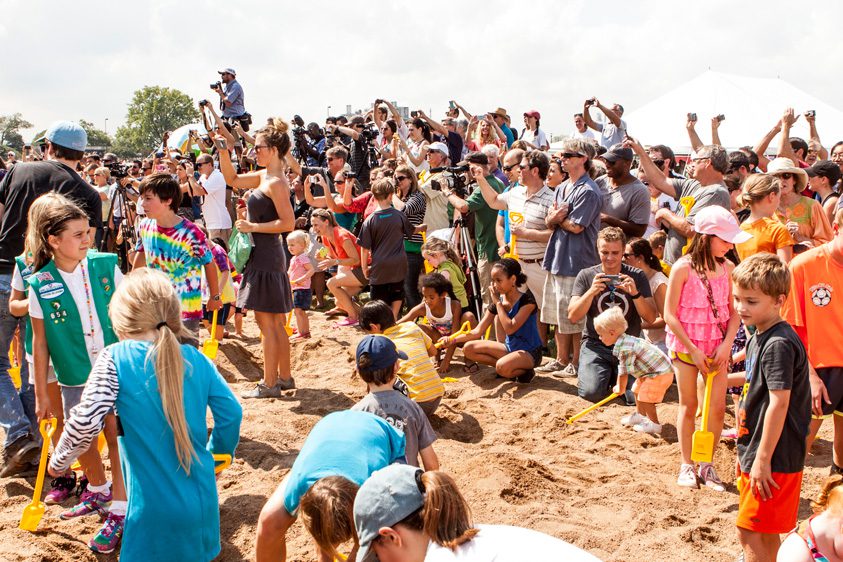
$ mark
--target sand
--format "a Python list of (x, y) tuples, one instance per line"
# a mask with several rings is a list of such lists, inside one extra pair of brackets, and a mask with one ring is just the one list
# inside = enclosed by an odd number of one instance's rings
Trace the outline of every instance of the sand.
[[(732, 561), (739, 552), (734, 526), (738, 495), (733, 483), (735, 452), (734, 443), (719, 446), (714, 463), (727, 485), (726, 493), (678, 488), (675, 483), (679, 460), (675, 429), (676, 391), (672, 388), (658, 413), (666, 424), (662, 437), (638, 434), (619, 425), (618, 419), (632, 410), (614, 402), (568, 427), (563, 420), (588, 405), (576, 396), (575, 380), (538, 376), (531, 385), (520, 385), (496, 379), (490, 367), (466, 375), (459, 352), (448, 375), (460, 379), (447, 385), (447, 393), (432, 423), (439, 437), (434, 446), (444, 470), (454, 475), (473, 510), (476, 522), (519, 525), (545, 532), (578, 545), (606, 561), (655, 560)], [(219, 477), (222, 551), (218, 561), (251, 560), (257, 518), (262, 505), (288, 471), (310, 428), (325, 414), (350, 407), (366, 393), (362, 381), (352, 378), (353, 348), (364, 332), (349, 328), (335, 329), (321, 313), (311, 314), (313, 339), (293, 346), (293, 369), (298, 388), (277, 399), (245, 402), (241, 439), (234, 464)], [(17, 529), (21, 510), (30, 501), (34, 477), (0, 480), (0, 561), (62, 561), (117, 560), (116, 556), (96, 556), (87, 549), (87, 541), (99, 526), (98, 518), (59, 521), (60, 506), (49, 506), (36, 534)], [(227, 339), (221, 344), (217, 365), (236, 393), (248, 388), (261, 377), (261, 351), (256, 326), (247, 318), (245, 339)], [(806, 470), (799, 516), (804, 517), (831, 461), (831, 424), (825, 424)], [(288, 536), (288, 561), (315, 560), (310, 541), (299, 522)]]

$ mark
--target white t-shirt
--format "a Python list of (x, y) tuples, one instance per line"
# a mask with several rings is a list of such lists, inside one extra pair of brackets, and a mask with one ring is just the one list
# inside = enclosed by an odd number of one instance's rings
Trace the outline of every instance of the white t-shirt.
[(659, 197), (654, 200), (651, 197), (651, 211), (648, 226), (643, 237), (647, 238), (654, 232), (660, 228), (655, 219), (655, 214), (658, 209), (665, 207), (669, 208), (673, 212), (675, 212), (678, 202), (672, 197), (664, 193), (660, 193)]
[(455, 551), (430, 541), (424, 562), (522, 562), (530, 560), (540, 560), (544, 562), (600, 562), (600, 560), (587, 552), (567, 542), (539, 532), (519, 527), (492, 525), (476, 525), (480, 531), (472, 540), (457, 547)]
[(545, 133), (540, 129), (533, 131), (525, 128), (522, 133), (521, 139), (532, 144), (541, 149), (546, 146), (549, 146)]
[(572, 140), (573, 139), (594, 140), (599, 142), (599, 140), (592, 129), (586, 128), (585, 132), (580, 132), (575, 129), (571, 136)]
[[(651, 329), (642, 329), (646, 339), (652, 343), (660, 343), (665, 341), (666, 337), (665, 328), (655, 328)], [(660, 271), (656, 271), (648, 280), (652, 295), (655, 296), (656, 290), (662, 285), (666, 285), (668, 282), (668, 278)]]
[[(88, 268), (88, 261), (86, 257), (71, 273), (58, 270), (66, 287), (70, 292), (76, 304), (85, 336), (85, 340), (91, 365), (95, 364), (98, 354), (105, 346), (102, 326), (95, 307), (91, 291), (92, 283)], [(31, 318), (44, 319), (44, 314), (37, 297), (34, 293), (34, 289), (30, 286), (29, 293), (29, 314)], [(16, 267), (16, 276), (13, 280), (13, 286), (18, 290), (23, 291), (23, 282)], [(115, 265), (114, 278), (114, 290), (119, 285), (123, 277), (122, 272)], [(87, 296), (83, 279), (83, 268), (88, 287)], [(92, 330), (91, 319), (93, 319), (93, 339), (90, 334)], [(90, 300), (90, 308), (87, 304)]]
[(232, 223), (231, 218), (226, 206), (226, 183), (224, 177), (221, 172), (215, 169), (207, 176), (203, 175), (199, 178), (198, 182), (207, 193), (204, 197), (202, 208), (203, 217), (205, 222), (206, 228), (210, 229), (219, 230), (232, 229)]

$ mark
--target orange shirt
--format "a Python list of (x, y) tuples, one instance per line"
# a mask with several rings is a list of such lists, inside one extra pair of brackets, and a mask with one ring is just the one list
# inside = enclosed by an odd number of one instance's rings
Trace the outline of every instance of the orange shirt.
[(811, 365), (815, 368), (834, 367), (843, 367), (843, 347), (840, 342), (843, 338), (843, 267), (833, 260), (830, 255), (830, 244), (824, 244), (794, 257), (789, 266), (792, 276), (790, 293), (782, 310), (782, 316), (793, 326), (806, 348)]
[(830, 223), (821, 205), (816, 201), (810, 198), (801, 196), (795, 204), (782, 211), (777, 211), (776, 216), (782, 223), (793, 222), (798, 225), (797, 241), (802, 240), (810, 240), (815, 247), (832, 240), (833, 231)]
[(747, 220), (740, 225), (741, 229), (753, 235), (752, 239), (736, 245), (736, 250), (741, 261), (752, 255), (761, 252), (776, 254), (778, 249), (789, 246), (793, 246), (795, 242), (786, 227), (778, 220), (768, 217), (764, 217), (751, 223)]

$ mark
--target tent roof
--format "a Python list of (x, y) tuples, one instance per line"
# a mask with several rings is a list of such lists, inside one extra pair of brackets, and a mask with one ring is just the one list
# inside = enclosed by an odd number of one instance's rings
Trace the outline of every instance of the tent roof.
[[(753, 145), (771, 129), (787, 107), (793, 107), (799, 115), (808, 110), (816, 110), (818, 133), (827, 149), (843, 135), (843, 112), (781, 79), (743, 77), (709, 70), (643, 106), (624, 115), (629, 134), (643, 144), (667, 144), (678, 154), (689, 154), (690, 144), (685, 126), (688, 112), (698, 113), (697, 131), (703, 142), (710, 142), (710, 118), (722, 113), (727, 118), (720, 124), (719, 135), (724, 145), (731, 149), (747, 145)], [(808, 126), (802, 115), (791, 130), (791, 135), (809, 139)], [(774, 152), (779, 139), (774, 139), (770, 146)]]

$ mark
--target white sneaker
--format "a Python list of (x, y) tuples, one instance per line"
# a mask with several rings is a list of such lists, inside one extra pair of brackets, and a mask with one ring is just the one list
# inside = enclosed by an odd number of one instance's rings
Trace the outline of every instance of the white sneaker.
[(700, 463), (699, 470), (699, 477), (706, 487), (718, 492), (721, 492), (725, 491), (725, 487), (716, 472), (713, 465), (710, 463)]
[(645, 420), (633, 425), (633, 429), (638, 432), (641, 432), (653, 435), (659, 435), (662, 429), (662, 425), (658, 424), (654, 422), (647, 417)]
[(539, 373), (553, 373), (561, 371), (566, 367), (559, 361), (555, 359), (548, 364), (535, 368), (535, 371)]
[(647, 417), (637, 412), (633, 412), (632, 414), (625, 416), (620, 419), (620, 423), (625, 427), (632, 427), (645, 421), (650, 421)]
[(692, 464), (682, 464), (680, 468), (677, 484), (682, 487), (695, 488), (699, 487), (694, 465)]
[(569, 363), (565, 368), (560, 371), (552, 375), (558, 378), (568, 378), (577, 377), (577, 368), (573, 363)]

